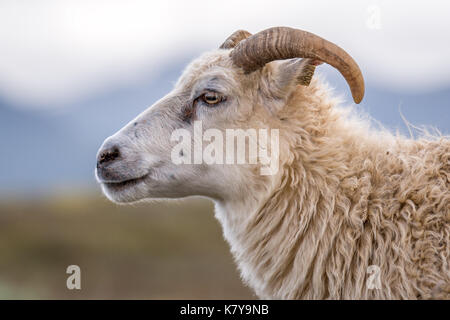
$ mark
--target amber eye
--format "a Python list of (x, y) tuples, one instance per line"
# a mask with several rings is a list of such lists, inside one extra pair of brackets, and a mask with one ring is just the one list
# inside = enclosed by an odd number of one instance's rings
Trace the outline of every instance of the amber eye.
[(218, 103), (222, 101), (223, 99), (223, 97), (216, 92), (211, 91), (206, 93), (202, 96), (202, 100), (206, 103), (210, 105), (213, 105)]

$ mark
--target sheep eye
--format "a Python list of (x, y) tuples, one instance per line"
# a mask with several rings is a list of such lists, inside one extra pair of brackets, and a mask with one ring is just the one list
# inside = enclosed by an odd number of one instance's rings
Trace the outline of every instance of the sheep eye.
[(206, 103), (210, 105), (213, 105), (223, 101), (223, 97), (218, 94), (217, 92), (211, 92), (213, 91), (205, 93), (202, 97), (202, 100)]

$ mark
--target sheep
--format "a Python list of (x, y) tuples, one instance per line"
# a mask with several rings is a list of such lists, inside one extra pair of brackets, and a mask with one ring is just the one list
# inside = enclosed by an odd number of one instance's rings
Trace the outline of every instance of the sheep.
[[(240, 30), (232, 34), (218, 49), (204, 54), (187, 67), (170, 93), (157, 102), (104, 142), (97, 155), (96, 175), (105, 195), (115, 203), (127, 203), (149, 199), (203, 196), (215, 202), (215, 213), (245, 283), (262, 299), (450, 299), (450, 139), (445, 136), (425, 136), (413, 139), (370, 128), (369, 123), (359, 118), (348, 108), (341, 107), (324, 82), (313, 75), (317, 65), (327, 63), (338, 69), (346, 79), (356, 104), (362, 100), (364, 93), (364, 81), (358, 65), (343, 49), (309, 32), (285, 27), (275, 27), (253, 34)], [(230, 129), (279, 129), (279, 144), (268, 147), (272, 153), (279, 149), (279, 169), (271, 174), (261, 175), (261, 162), (237, 164), (174, 163), (172, 151), (179, 141), (172, 139), (172, 133), (180, 128), (193, 134), (195, 121), (202, 121), (203, 129), (223, 133)], [(199, 139), (191, 136), (189, 142), (195, 142)], [(185, 156), (183, 148), (178, 155)]]

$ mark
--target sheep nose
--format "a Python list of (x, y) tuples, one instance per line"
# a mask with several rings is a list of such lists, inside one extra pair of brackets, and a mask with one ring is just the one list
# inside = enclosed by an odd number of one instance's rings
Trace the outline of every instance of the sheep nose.
[(116, 146), (111, 146), (101, 151), (98, 157), (97, 162), (97, 168), (102, 168), (116, 160), (116, 159), (120, 157), (120, 152), (118, 147)]

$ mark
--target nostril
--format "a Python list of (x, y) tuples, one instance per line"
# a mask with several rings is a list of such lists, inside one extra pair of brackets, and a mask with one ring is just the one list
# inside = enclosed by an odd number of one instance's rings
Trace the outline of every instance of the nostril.
[(113, 147), (102, 152), (99, 157), (98, 162), (98, 164), (104, 164), (113, 161), (119, 157), (120, 155), (119, 149), (117, 147)]

